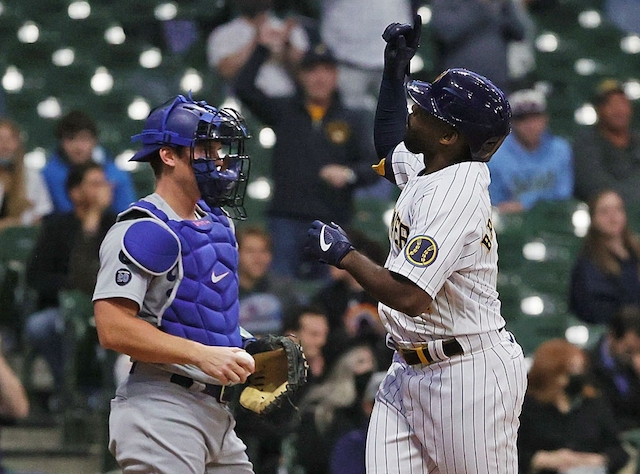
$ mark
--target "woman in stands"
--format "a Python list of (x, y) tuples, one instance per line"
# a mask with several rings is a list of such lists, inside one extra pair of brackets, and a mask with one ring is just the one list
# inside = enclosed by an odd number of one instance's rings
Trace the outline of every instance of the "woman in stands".
[(582, 250), (572, 269), (570, 292), (570, 308), (579, 319), (585, 322), (599, 324), (606, 324), (614, 313), (623, 305), (640, 305), (640, 276), (639, 272), (640, 252), (640, 237), (631, 231), (627, 224), (627, 215), (622, 197), (614, 190), (606, 190), (596, 194), (589, 204), (591, 222), (585, 238)]
[(17, 123), (5, 118), (0, 118), (0, 231), (10, 226), (23, 225), (32, 225), (38, 223), (43, 216), (51, 212), (53, 208), (51, 200), (44, 183), (37, 170), (32, 170), (25, 167), (24, 160), (24, 143), (22, 139), (22, 133)]
[(533, 364), (528, 374), (528, 386), (522, 411), (518, 442), (520, 473), (552, 474), (559, 473), (581, 473), (602, 474), (618, 472), (629, 461), (629, 456), (622, 446), (609, 406), (589, 382), (586, 352), (565, 340), (559, 338), (549, 340), (541, 344), (534, 354)]

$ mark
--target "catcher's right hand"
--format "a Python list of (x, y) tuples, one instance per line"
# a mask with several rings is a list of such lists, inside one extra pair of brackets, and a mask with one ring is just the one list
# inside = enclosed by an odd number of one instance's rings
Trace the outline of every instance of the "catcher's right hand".
[(385, 48), (384, 57), (384, 78), (403, 80), (405, 75), (409, 75), (409, 67), (410, 61), (416, 53), (419, 46), (422, 24), (422, 20), (420, 15), (415, 15), (413, 26), (407, 24), (395, 23), (388, 25), (382, 35), (383, 38), (387, 44)]

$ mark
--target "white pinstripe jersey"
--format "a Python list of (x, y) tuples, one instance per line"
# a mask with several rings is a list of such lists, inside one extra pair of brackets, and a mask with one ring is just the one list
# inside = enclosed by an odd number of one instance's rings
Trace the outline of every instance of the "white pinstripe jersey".
[(405, 276), (427, 292), (434, 299), (428, 311), (417, 317), (412, 317), (384, 305), (379, 305), (380, 315), (393, 339), (400, 346), (447, 337), (481, 333), (502, 328), (506, 324), (500, 313), (500, 303), (496, 289), (497, 273), (497, 243), (491, 220), (491, 206), (488, 190), (490, 175), (486, 163), (468, 162), (452, 165), (433, 173), (421, 175), (424, 166), (422, 156), (410, 153), (401, 142), (392, 154), (394, 176), (401, 192), (395, 206), (393, 218), (389, 233), (390, 251), (385, 266), (391, 271)]

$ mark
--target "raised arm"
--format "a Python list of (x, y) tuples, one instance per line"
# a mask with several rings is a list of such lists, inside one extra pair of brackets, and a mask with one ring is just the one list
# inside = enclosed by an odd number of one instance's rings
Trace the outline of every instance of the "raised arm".
[(405, 78), (408, 74), (410, 60), (415, 54), (419, 45), (422, 24), (420, 15), (416, 15), (413, 27), (406, 24), (393, 23), (388, 26), (382, 35), (387, 44), (385, 48), (385, 60), (384, 69), (374, 123), (374, 144), (379, 158), (385, 158), (403, 138), (408, 113), (404, 85)]

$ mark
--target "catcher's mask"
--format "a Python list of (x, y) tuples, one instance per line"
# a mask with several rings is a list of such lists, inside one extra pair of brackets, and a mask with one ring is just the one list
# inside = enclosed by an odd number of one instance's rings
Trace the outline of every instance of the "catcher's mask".
[[(243, 117), (235, 109), (225, 108), (219, 109), (210, 105), (203, 101), (195, 101), (190, 97), (179, 95), (151, 112), (146, 121), (144, 130), (139, 134), (132, 137), (132, 141), (142, 141), (143, 147), (129, 161), (149, 161), (150, 155), (164, 146), (178, 146), (189, 147), (191, 163), (202, 198), (209, 206), (229, 208), (232, 218), (243, 219), (247, 217), (243, 205), (250, 165), (250, 160), (244, 149), (244, 141), (250, 137)], [(218, 147), (212, 146), (211, 142), (217, 142), (222, 146), (214, 153)]]
[(488, 162), (510, 132), (511, 110), (504, 93), (488, 79), (474, 72), (461, 68), (447, 69), (432, 83), (415, 80), (409, 82), (406, 87), (409, 95), (419, 107), (458, 130), (467, 140), (473, 160)]

